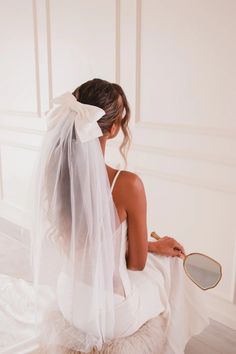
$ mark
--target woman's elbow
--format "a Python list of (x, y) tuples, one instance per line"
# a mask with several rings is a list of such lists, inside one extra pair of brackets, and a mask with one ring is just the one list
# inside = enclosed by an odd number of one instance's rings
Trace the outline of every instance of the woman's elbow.
[(144, 270), (145, 266), (143, 267), (127, 267), (128, 270), (132, 270), (137, 271), (137, 270), (141, 271)]
[(142, 261), (136, 262), (129, 262), (127, 258), (126, 262), (127, 266), (127, 269), (135, 271), (142, 271), (145, 267), (146, 263), (146, 259)]
[(145, 268), (148, 252), (148, 248), (146, 247), (145, 249), (143, 246), (141, 251), (139, 251), (135, 250), (135, 252), (131, 252), (131, 249), (128, 248), (127, 250), (126, 257), (126, 261), (127, 269), (137, 271), (141, 271)]

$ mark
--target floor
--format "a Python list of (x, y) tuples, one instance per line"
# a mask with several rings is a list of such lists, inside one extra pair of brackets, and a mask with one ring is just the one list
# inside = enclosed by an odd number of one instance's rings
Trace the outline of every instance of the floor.
[(188, 343), (185, 350), (185, 354), (236, 354), (236, 331), (221, 324), (215, 321), (211, 320), (211, 324), (199, 335), (192, 338)]

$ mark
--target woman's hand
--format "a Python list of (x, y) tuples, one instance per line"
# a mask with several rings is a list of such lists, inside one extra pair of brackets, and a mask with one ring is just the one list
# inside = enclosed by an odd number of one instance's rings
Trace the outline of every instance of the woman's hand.
[(165, 236), (154, 242), (148, 242), (148, 251), (154, 253), (161, 255), (170, 256), (174, 257), (175, 256), (182, 258), (186, 257), (185, 256), (185, 251), (182, 245), (179, 243), (173, 238), (168, 236)]

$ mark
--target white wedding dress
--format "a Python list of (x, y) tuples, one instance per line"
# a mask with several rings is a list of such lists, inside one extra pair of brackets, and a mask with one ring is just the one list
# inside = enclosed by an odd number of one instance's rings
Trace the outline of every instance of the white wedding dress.
[[(177, 257), (169, 257), (148, 253), (147, 261), (144, 270), (140, 271), (133, 271), (126, 268), (125, 254), (126, 248), (127, 224), (126, 219), (122, 224), (122, 229), (123, 227), (120, 260), (120, 274), (125, 290), (129, 294), (126, 299), (117, 300), (116, 315), (116, 336), (126, 336), (130, 335), (139, 329), (148, 320), (161, 314), (166, 318), (167, 328), (167, 339), (165, 348), (163, 354), (183, 354), (185, 346), (190, 337), (199, 333), (209, 324), (209, 320), (205, 303), (204, 291), (198, 288), (185, 274), (183, 267), (183, 260)], [(120, 172), (120, 169), (116, 175), (111, 186), (112, 190)]]
[[(126, 219), (122, 224), (122, 236), (120, 254), (120, 273), (126, 297), (115, 294), (115, 324), (115, 337), (124, 337), (134, 334), (147, 320), (160, 316), (165, 317), (166, 327), (166, 340), (165, 347), (161, 353), (149, 353), (153, 354), (183, 354), (185, 346), (190, 337), (201, 332), (209, 323), (208, 317), (205, 305), (204, 292), (188, 279), (183, 270), (183, 261), (177, 257), (167, 257), (148, 253), (147, 261), (143, 271), (133, 271), (126, 268), (125, 254), (126, 250), (127, 224)], [(7, 275), (0, 275), (1, 280), (0, 305), (0, 321), (1, 325), (0, 338), (0, 352), (5, 353), (4, 349), (9, 345), (14, 345), (33, 337), (37, 343), (37, 337), (34, 326), (34, 290), (32, 284), (22, 279), (18, 279)], [(62, 273), (58, 280), (57, 289), (57, 304), (64, 317), (67, 318), (67, 304), (69, 296), (69, 289), (66, 284), (67, 280)], [(47, 289), (42, 289), (41, 296), (42, 310), (51, 296)], [(80, 301), (84, 301), (84, 316), (86, 316), (86, 306), (89, 306), (89, 300), (85, 297)], [(120, 169), (114, 178), (111, 189), (113, 188), (119, 174)], [(141, 348), (139, 353), (136, 349), (136, 354), (144, 354)]]

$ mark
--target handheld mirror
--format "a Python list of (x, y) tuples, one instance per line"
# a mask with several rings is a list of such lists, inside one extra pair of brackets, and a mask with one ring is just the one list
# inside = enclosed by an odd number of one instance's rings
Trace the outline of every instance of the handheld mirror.
[[(217, 261), (210, 257), (204, 254), (195, 252), (182, 257), (183, 259), (183, 265), (186, 275), (199, 287), (203, 290), (207, 290), (213, 288), (218, 284), (222, 277), (222, 269), (221, 265)], [(157, 240), (162, 238), (152, 231), (151, 236)]]

